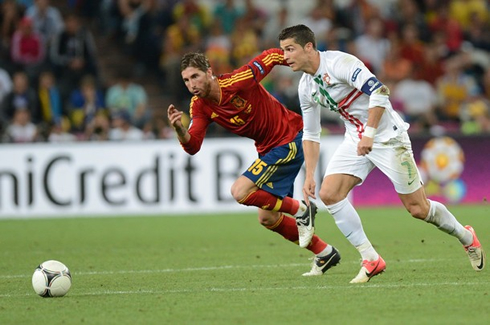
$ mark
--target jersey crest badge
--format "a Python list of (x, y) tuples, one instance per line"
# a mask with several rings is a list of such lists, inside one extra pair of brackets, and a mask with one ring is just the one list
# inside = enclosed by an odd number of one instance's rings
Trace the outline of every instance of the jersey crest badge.
[(324, 75), (323, 73), (322, 79), (327, 85), (331, 85), (331, 79), (329, 75), (327, 74), (329, 73), (325, 73)]
[(245, 108), (247, 104), (247, 102), (246, 100), (242, 98), (237, 95), (233, 97), (230, 102), (234, 106), (238, 109), (241, 110)]

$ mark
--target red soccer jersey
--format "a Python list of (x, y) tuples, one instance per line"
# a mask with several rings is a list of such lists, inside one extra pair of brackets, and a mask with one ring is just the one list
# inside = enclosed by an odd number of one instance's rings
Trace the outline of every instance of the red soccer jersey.
[(182, 145), (185, 151), (192, 155), (200, 150), (209, 123), (215, 122), (235, 134), (255, 140), (255, 145), (259, 154), (265, 154), (273, 148), (291, 142), (303, 127), (302, 117), (298, 114), (287, 109), (269, 93), (264, 88), (260, 82), (272, 69), (276, 65), (286, 65), (281, 49), (270, 49), (263, 52), (245, 65), (231, 73), (224, 74), (218, 77), (218, 81), (221, 95), (219, 104), (207, 99), (194, 96), (191, 100), (190, 106), (191, 124), (189, 131), (192, 139), (187, 143)]

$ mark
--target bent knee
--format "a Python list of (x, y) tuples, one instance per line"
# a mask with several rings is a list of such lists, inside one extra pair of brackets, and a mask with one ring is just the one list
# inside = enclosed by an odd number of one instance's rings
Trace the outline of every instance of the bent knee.
[(240, 186), (235, 183), (236, 184), (233, 184), (230, 191), (233, 198), (238, 202), (239, 202), (246, 198), (246, 197), (249, 193), (249, 191), (241, 186)]
[(323, 203), (327, 205), (331, 205), (339, 202), (343, 200), (345, 197), (339, 194), (339, 193), (327, 188), (321, 188), (319, 192), (319, 196)]
[(277, 212), (267, 211), (263, 210), (259, 212), (258, 220), (261, 225), (265, 227), (269, 228), (275, 225), (278, 221), (281, 216), (281, 213)]
[(413, 217), (417, 219), (422, 219), (422, 220), (426, 218), (428, 214), (428, 207), (423, 206), (419, 204), (413, 204), (406, 207), (407, 210), (412, 216)]

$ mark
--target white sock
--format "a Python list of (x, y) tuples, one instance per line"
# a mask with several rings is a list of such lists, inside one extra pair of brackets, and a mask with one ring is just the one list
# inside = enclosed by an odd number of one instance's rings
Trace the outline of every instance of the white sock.
[(323, 257), (329, 254), (333, 251), (333, 247), (331, 245), (327, 244), (326, 248), (323, 250), (318, 254), (315, 256), (322, 257)]
[(360, 218), (357, 212), (347, 198), (332, 205), (328, 205), (327, 209), (334, 219), (338, 228), (350, 242), (360, 253), (363, 260), (377, 260), (379, 255), (375, 251), (364, 232)]
[(428, 215), (424, 220), (438, 227), (438, 229), (455, 237), (458, 238), (461, 243), (466, 246), (471, 244), (473, 241), (473, 237), (471, 232), (463, 227), (456, 219), (446, 207), (442, 204), (436, 201), (428, 200), (430, 207)]
[(372, 261), (376, 261), (379, 257), (379, 255), (371, 244), (368, 239), (366, 242), (358, 246), (356, 246), (356, 248), (359, 252), (361, 254), (362, 260)]
[(306, 203), (305, 205), (303, 202), (304, 201), (299, 201), (299, 206), (298, 210), (294, 216), (297, 217), (302, 216), (305, 212), (307, 209)]

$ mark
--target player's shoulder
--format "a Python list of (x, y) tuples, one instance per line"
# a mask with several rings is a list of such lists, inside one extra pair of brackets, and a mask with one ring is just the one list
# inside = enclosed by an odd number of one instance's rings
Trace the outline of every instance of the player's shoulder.
[(327, 64), (334, 65), (338, 63), (346, 64), (346, 63), (359, 61), (359, 59), (355, 56), (349, 53), (337, 50), (327, 50), (329, 51), (320, 52), (320, 55), (326, 60)]

